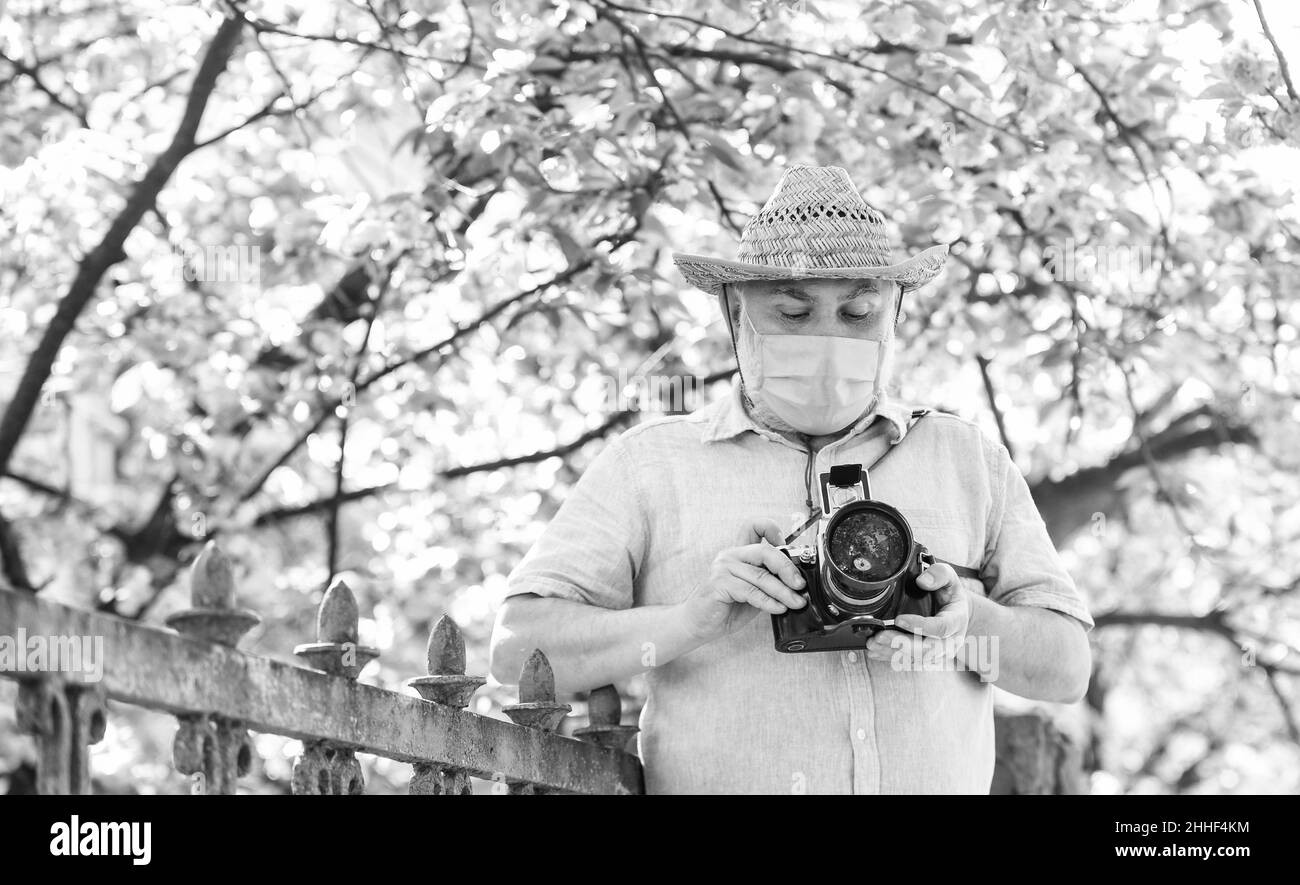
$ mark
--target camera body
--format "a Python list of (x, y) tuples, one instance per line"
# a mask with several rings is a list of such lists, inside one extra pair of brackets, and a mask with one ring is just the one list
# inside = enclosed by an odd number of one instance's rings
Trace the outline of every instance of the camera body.
[(780, 547), (804, 577), (807, 606), (771, 616), (776, 651), (790, 653), (862, 648), (871, 635), (892, 625), (900, 614), (933, 615), (938, 607), (933, 594), (917, 587), (916, 580), (935, 560), (925, 547), (917, 542), (907, 521), (895, 507), (872, 499), (866, 473), (859, 464), (833, 466), (830, 472), (821, 475), (822, 515), (816, 525), (816, 537), (813, 545)]

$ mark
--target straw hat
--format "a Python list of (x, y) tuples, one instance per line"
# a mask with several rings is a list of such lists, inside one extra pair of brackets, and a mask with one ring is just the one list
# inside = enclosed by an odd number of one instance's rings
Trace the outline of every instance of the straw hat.
[(904, 261), (894, 264), (882, 216), (865, 202), (842, 167), (794, 165), (787, 168), (768, 201), (743, 230), (736, 261), (674, 251), (673, 260), (689, 283), (704, 291), (718, 296), (724, 284), (751, 280), (777, 280), (819, 278), (846, 279), (887, 279), (899, 282), (904, 293), (928, 283), (941, 271), (948, 251), (947, 245), (932, 246)]

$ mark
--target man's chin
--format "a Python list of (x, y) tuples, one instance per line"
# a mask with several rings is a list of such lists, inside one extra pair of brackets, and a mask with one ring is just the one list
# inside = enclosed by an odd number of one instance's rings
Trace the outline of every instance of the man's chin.
[(875, 400), (856, 417), (839, 428), (827, 430), (806, 430), (795, 427), (779, 416), (763, 403), (754, 403), (746, 396), (746, 402), (751, 418), (769, 429), (785, 434), (795, 434), (814, 438), (837, 437), (849, 431), (865, 418), (874, 414), (877, 404)]
[(803, 431), (808, 435), (814, 437), (837, 437), (846, 433), (863, 421), (870, 418), (875, 414), (879, 402), (878, 397), (872, 400), (871, 404), (854, 418), (839, 428), (822, 432), (811, 432)]

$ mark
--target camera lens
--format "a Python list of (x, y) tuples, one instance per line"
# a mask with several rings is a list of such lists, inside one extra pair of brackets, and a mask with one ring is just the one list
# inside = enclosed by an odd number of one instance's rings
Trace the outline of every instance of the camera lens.
[(858, 581), (869, 582), (882, 581), (895, 575), (904, 567), (910, 548), (910, 543), (904, 528), (888, 514), (876, 508), (854, 508), (828, 527), (827, 550), (830, 559), (836, 568), (846, 576)]

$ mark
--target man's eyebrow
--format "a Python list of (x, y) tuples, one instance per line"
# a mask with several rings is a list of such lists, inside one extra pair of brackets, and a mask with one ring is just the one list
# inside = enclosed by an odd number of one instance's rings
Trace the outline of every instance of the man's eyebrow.
[(772, 291), (774, 295), (787, 297), (806, 302), (810, 302), (814, 300), (812, 296), (803, 289), (799, 287), (791, 285), (783, 285)]
[(859, 297), (867, 295), (877, 295), (881, 293), (879, 284), (873, 281), (864, 283), (845, 295), (841, 296), (841, 301), (847, 301)]
[[(786, 297), (805, 302), (816, 300), (806, 290), (796, 285), (783, 285), (773, 290), (773, 295)], [(848, 292), (841, 295), (839, 300), (843, 302), (864, 296), (880, 294), (879, 285), (873, 281), (867, 281)]]

